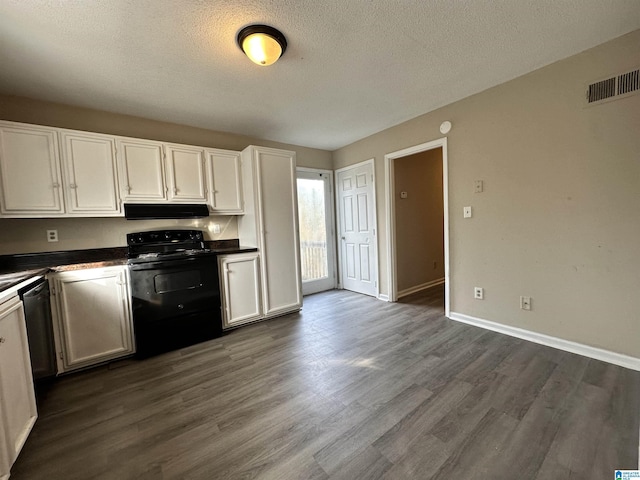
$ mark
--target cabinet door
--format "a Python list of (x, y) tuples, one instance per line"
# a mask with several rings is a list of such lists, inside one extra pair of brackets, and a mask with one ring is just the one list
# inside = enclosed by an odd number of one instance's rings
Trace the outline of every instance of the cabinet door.
[(62, 354), (62, 360), (59, 370), (66, 371), (88, 366), (133, 353), (132, 328), (126, 267), (106, 267), (108, 268), (91, 269), (58, 273), (54, 277), (55, 313), (57, 329), (57, 342)]
[(168, 180), (169, 188), (169, 200), (176, 201), (199, 203), (206, 203), (207, 199), (206, 182), (206, 173), (204, 157), (204, 150), (200, 148), (181, 145), (165, 145), (166, 151)]
[[(5, 469), (9, 469), (21, 450), (35, 422), (37, 415), (24, 314), (22, 304), (17, 296), (0, 305), (0, 411), (3, 439), (0, 443), (5, 445), (5, 451), (0, 453), (0, 464), (6, 463)], [(0, 471), (0, 475), (7, 472)]]
[(117, 141), (118, 158), (118, 172), (120, 180), (120, 194), (123, 201), (145, 203), (162, 202), (167, 200), (167, 190), (165, 180), (165, 172), (163, 156), (163, 143), (134, 139), (124, 138)]
[(207, 150), (208, 161), (209, 187), (209, 201), (213, 212), (221, 214), (243, 214), (243, 202), (240, 165), (240, 152), (229, 151), (225, 150)]
[(230, 328), (257, 320), (261, 318), (260, 272), (259, 267), (259, 257), (258, 253), (223, 255), (219, 260), (222, 279), (221, 283), (223, 304), (223, 328)]
[(121, 212), (121, 206), (118, 196), (115, 137), (75, 131), (61, 131), (63, 173), (65, 179), (64, 186), (67, 203), (67, 213), (71, 214), (100, 216), (111, 215), (118, 216)]
[(17, 216), (21, 217), (58, 215), (64, 213), (64, 206), (62, 197), (57, 135), (56, 130), (51, 128), (26, 126), (5, 122), (0, 124), (0, 176), (1, 184), (0, 213), (5, 216)]
[(262, 261), (264, 304), (264, 315), (270, 316), (298, 309), (302, 306), (300, 266), (296, 185), (295, 153), (260, 147), (254, 147), (254, 158), (256, 162), (258, 214), (261, 224), (261, 237), (260, 241)]

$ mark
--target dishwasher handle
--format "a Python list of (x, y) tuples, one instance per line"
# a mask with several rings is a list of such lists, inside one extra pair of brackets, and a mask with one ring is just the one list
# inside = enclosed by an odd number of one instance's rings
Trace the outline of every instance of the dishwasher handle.
[(45, 292), (45, 289), (48, 289), (49, 285), (47, 280), (45, 277), (41, 277), (41, 278), (34, 282), (18, 290), (18, 293), (21, 299), (30, 298), (43, 294), (44, 291), (47, 296), (49, 292)]

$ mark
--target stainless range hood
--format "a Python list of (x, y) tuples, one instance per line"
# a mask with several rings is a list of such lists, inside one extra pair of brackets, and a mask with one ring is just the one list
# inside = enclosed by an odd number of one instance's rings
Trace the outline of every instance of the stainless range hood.
[(203, 204), (124, 204), (125, 218), (129, 220), (167, 219), (186, 219), (201, 218), (209, 216), (209, 211), (207, 206)]

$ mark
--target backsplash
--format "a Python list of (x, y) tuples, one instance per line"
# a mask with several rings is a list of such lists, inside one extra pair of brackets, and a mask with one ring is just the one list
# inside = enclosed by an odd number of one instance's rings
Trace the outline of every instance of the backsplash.
[[(57, 218), (35, 219), (0, 219), (0, 255), (102, 248), (126, 246), (126, 233), (171, 228), (182, 229), (198, 229), (203, 231), (206, 240), (238, 239), (237, 216), (211, 216), (203, 219), (159, 220), (127, 220), (123, 218)], [(47, 230), (57, 230), (59, 242), (47, 242)], [(220, 234), (213, 233), (215, 223), (220, 226)]]

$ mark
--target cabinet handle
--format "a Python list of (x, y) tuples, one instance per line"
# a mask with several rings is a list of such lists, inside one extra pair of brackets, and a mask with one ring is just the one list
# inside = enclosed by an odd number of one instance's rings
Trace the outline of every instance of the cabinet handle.
[(177, 194), (178, 193), (178, 189), (176, 188), (172, 189), (174, 190), (174, 194)]
[(58, 183), (53, 183), (52, 187), (55, 188), (59, 188), (60, 186), (60, 184)]
[(70, 183), (69, 188), (74, 189), (78, 188), (77, 187), (77, 185), (75, 184), (71, 184)]
[(4, 337), (0, 337), (0, 344), (1, 344), (6, 342), (6, 338)]
[(130, 193), (131, 192), (131, 188), (130, 185), (127, 185), (123, 188), (128, 192), (126, 193)]

